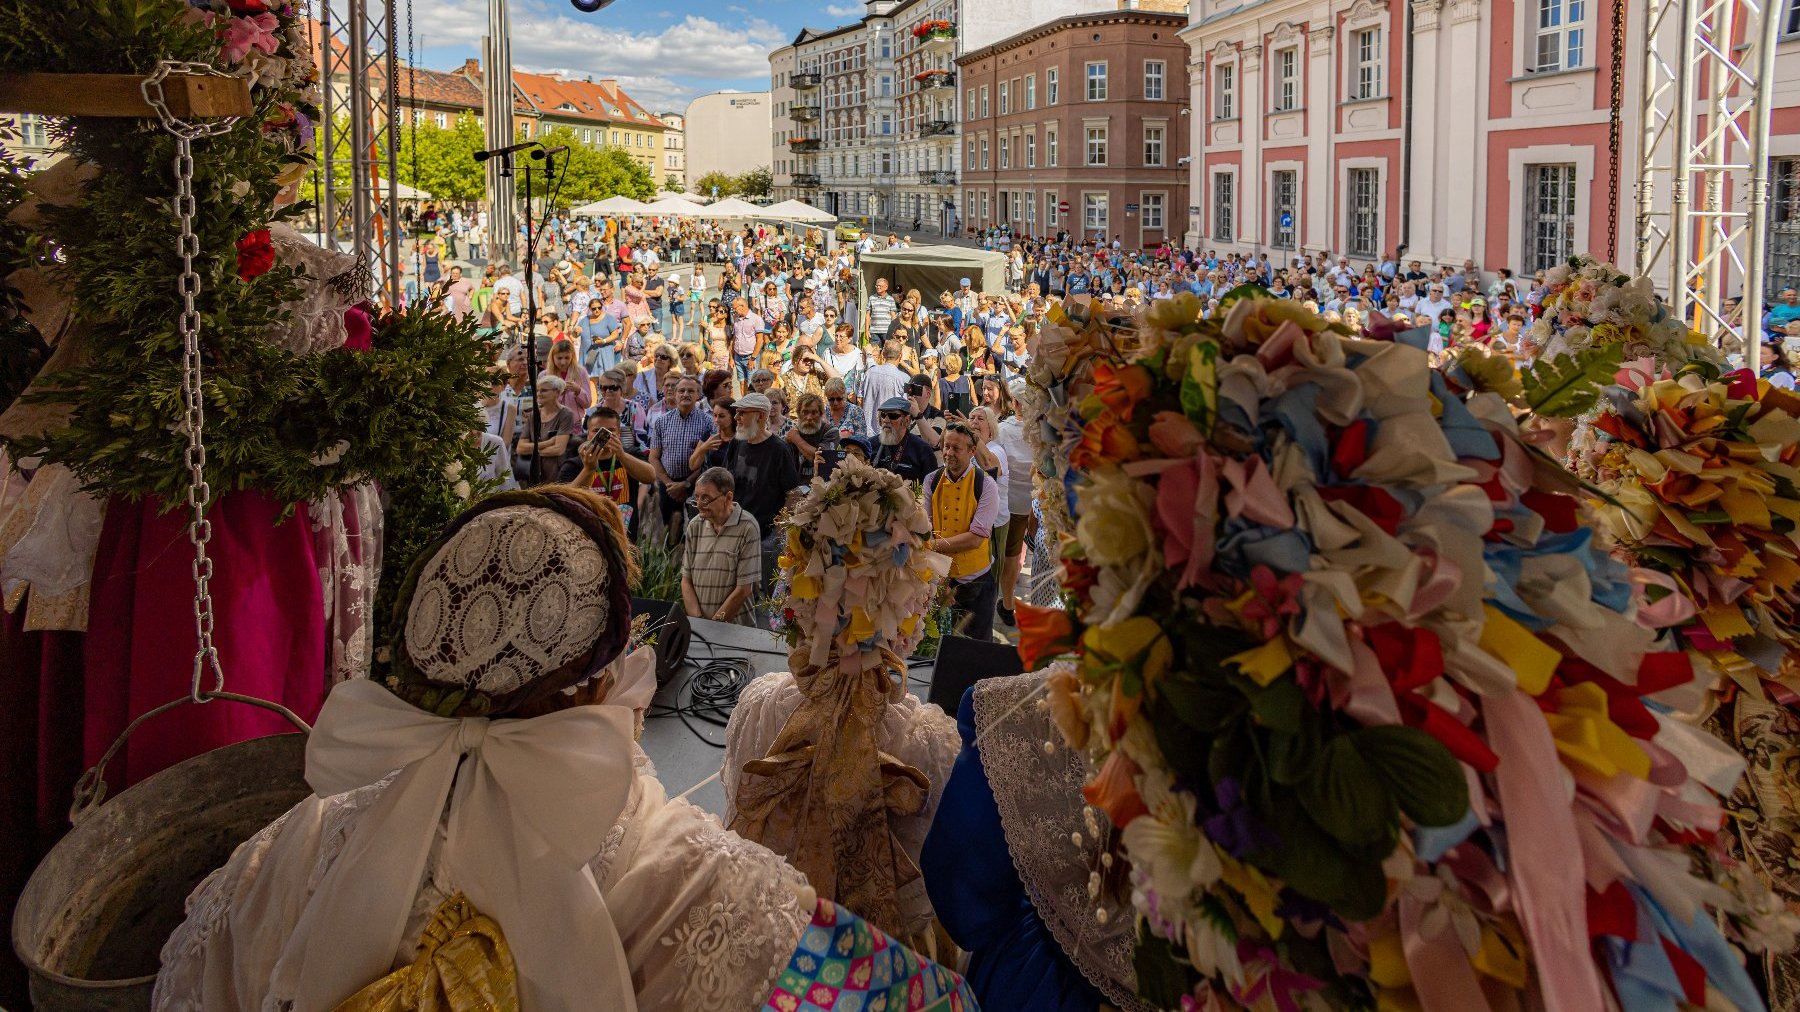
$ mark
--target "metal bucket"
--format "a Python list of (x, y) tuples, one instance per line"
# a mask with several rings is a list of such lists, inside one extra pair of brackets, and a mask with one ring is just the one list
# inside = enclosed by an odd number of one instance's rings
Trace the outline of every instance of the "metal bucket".
[(21, 896), (12, 923), (13, 948), (30, 973), (30, 996), (38, 1012), (148, 1010), (163, 943), (185, 918), (185, 899), (206, 875), (225, 864), (235, 848), (312, 792), (304, 780), (305, 734), (267, 736), (223, 747), (160, 772), (98, 807), (76, 824), (34, 871)]

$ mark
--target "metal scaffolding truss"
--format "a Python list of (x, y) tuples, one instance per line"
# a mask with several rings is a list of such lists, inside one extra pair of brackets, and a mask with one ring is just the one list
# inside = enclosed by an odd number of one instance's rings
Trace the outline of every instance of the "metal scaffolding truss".
[[(500, 149), (515, 143), (513, 116), (513, 80), (509, 17), (506, 0), (487, 0), (488, 21), (483, 43), (484, 132), (488, 149)], [(518, 252), (518, 227), (512, 163), (510, 158), (492, 158), (485, 163), (486, 189), (490, 217), (488, 230), (489, 260), (502, 263), (512, 263)]]
[[(1636, 225), (1636, 273), (1651, 277), (1666, 291), (1672, 311), (1703, 332), (1723, 334), (1729, 331), (1724, 304), (1741, 286), (1743, 327), (1753, 335), (1761, 318), (1767, 249), (1770, 134), (1776, 45), (1780, 22), (1779, 0), (1654, 0), (1644, 12), (1645, 60)], [(1755, 369), (1761, 341), (1750, 339), (1743, 351)]]
[(321, 230), (331, 240), (347, 244), (370, 265), (381, 299), (392, 308), (400, 306), (401, 274), (397, 164), (399, 147), (398, 70), (394, 0), (343, 0), (342, 5), (327, 2), (320, 4), (322, 77), (325, 82), (319, 150), (324, 185), (319, 199)]

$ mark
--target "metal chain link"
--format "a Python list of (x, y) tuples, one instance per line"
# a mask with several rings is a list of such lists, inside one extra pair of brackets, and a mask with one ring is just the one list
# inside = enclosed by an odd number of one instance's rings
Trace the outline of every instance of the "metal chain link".
[[(205, 475), (204, 398), (200, 343), (201, 317), (196, 305), (202, 282), (193, 264), (201, 249), (193, 227), (197, 208), (193, 190), (192, 140), (220, 135), (230, 130), (238, 118), (229, 117), (202, 123), (190, 123), (175, 117), (168, 105), (162, 84), (171, 73), (227, 77), (208, 64), (164, 60), (141, 85), (145, 101), (155, 110), (165, 130), (176, 138), (176, 154), (172, 162), (176, 183), (174, 210), (179, 223), (178, 252), (182, 268), (177, 286), (183, 302), (177, 325), (183, 344), (183, 394), (187, 443), (185, 458), (189, 474), (187, 500), (191, 513), (188, 534), (194, 549), (193, 575), (195, 587), (194, 614), (197, 646), (190, 685), (190, 699), (202, 703), (212, 694), (224, 691), (224, 675), (214, 640), (215, 614), (210, 585), (214, 565), (207, 551), (212, 531), (207, 513), (212, 493)], [(204, 672), (211, 670), (214, 686), (204, 694), (201, 688)]]
[(1622, 116), (1625, 0), (1612, 0), (1612, 37), (1609, 134), (1610, 182), (1608, 197), (1608, 229), (1607, 233), (1608, 261), (1617, 264), (1619, 194), (1621, 187), (1620, 161), (1621, 155), (1621, 126)]

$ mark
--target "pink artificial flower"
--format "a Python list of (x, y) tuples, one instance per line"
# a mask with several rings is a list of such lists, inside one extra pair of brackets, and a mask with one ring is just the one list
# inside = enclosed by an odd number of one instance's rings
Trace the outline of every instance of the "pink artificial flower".
[(279, 48), (279, 22), (275, 15), (268, 13), (260, 13), (248, 16), (231, 18), (221, 33), (223, 41), (222, 55), (228, 63), (237, 63), (243, 61), (252, 49), (257, 50), (268, 56), (274, 56)]

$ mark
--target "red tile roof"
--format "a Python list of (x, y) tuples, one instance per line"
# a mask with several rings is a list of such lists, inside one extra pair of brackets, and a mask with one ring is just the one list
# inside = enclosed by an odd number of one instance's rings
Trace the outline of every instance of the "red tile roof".
[(617, 87), (616, 82), (596, 82), (514, 71), (515, 86), (532, 102), (541, 115), (599, 123), (620, 124), (656, 129), (667, 129), (665, 125)]

